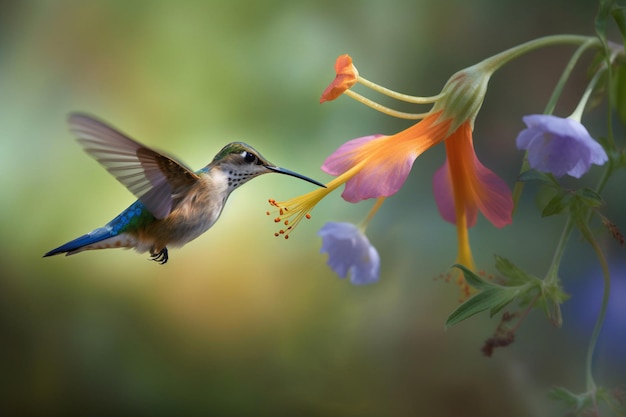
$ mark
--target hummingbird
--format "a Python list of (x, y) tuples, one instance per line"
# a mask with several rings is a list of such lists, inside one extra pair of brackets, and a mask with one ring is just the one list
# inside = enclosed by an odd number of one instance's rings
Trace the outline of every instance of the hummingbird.
[(147, 147), (100, 120), (85, 114), (73, 113), (68, 117), (69, 128), (87, 153), (93, 157), (103, 166), (138, 199), (107, 224), (46, 253), (44, 257), (60, 254), (71, 255), (87, 250), (111, 248), (132, 248), (141, 253), (149, 251), (151, 259), (163, 265), (168, 261), (168, 247), (180, 247), (198, 237), (212, 227), (218, 219), (231, 192), (257, 176), (268, 173), (284, 174), (304, 180), (321, 187), (325, 185), (310, 178), (271, 163), (252, 147), (242, 142), (232, 142), (223, 147), (208, 165), (194, 172), (173, 158)]

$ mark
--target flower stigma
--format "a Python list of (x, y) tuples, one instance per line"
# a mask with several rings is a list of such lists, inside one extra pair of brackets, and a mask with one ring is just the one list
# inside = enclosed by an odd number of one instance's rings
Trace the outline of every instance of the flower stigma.
[[(273, 234), (277, 237), (282, 235), (285, 239), (289, 239), (289, 235), (302, 220), (312, 218), (310, 213), (319, 202), (330, 193), (355, 176), (362, 167), (363, 163), (356, 165), (341, 175), (327, 183), (325, 188), (320, 188), (305, 194), (282, 202), (278, 202), (274, 199), (269, 199), (268, 203), (277, 209), (278, 214), (274, 219), (274, 223), (282, 223), (283, 227)], [(267, 216), (273, 215), (270, 211), (266, 211)]]

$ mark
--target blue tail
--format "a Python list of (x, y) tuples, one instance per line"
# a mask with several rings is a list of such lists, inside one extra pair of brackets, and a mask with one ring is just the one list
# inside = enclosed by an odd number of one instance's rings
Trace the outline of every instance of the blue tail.
[(44, 254), (43, 257), (47, 257), (63, 253), (70, 255), (74, 253), (79, 252), (82, 247), (116, 236), (118, 233), (114, 232), (110, 227), (102, 227), (94, 230)]

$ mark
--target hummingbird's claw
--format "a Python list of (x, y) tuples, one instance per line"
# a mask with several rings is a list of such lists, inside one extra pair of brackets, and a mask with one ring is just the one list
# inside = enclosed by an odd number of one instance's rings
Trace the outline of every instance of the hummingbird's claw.
[(161, 264), (161, 265), (166, 264), (169, 258), (168, 255), (168, 251), (167, 247), (164, 247), (161, 251), (154, 253), (151, 254), (151, 260), (152, 260)]

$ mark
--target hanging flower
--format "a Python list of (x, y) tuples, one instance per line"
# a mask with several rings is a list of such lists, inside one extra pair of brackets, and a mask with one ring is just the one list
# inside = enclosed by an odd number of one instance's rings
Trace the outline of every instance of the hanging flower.
[(354, 284), (369, 284), (377, 281), (379, 277), (380, 263), (380, 258), (376, 249), (372, 246), (367, 238), (358, 227), (350, 223), (341, 223), (329, 222), (324, 225), (317, 234), (322, 237), (322, 242), (321, 253), (328, 253), (328, 265), (343, 279), (350, 273), (350, 281)]
[(593, 139), (583, 125), (573, 118), (562, 118), (550, 115), (537, 115), (523, 116), (527, 128), (520, 132), (516, 140), (518, 148), (527, 150), (528, 162), (531, 168), (544, 172), (551, 173), (558, 178), (566, 174), (578, 179), (589, 170), (592, 164), (603, 165), (608, 159), (607, 155), (602, 146)]
[[(512, 222), (513, 201), (507, 184), (490, 170), (483, 166), (476, 156), (473, 145), (471, 126), (467, 123), (458, 128), (445, 142), (447, 158), (443, 166), (438, 169), (433, 178), (433, 187), (436, 204), (443, 219), (457, 226), (458, 253), (457, 262), (471, 269), (475, 269), (469, 242), (468, 229), (474, 226), (477, 220), (477, 212), (480, 211), (495, 227), (503, 227)], [(457, 280), (464, 297), (470, 295), (470, 289), (462, 274), (458, 274)]]

